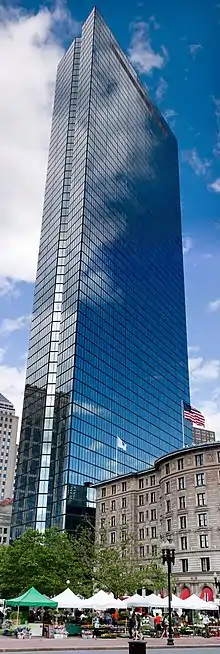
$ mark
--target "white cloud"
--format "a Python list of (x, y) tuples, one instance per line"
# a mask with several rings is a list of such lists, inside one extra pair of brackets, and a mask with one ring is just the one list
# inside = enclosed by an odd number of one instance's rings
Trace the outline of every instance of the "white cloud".
[(191, 53), (194, 59), (196, 55), (201, 49), (202, 51), (203, 47), (201, 44), (191, 44), (188, 46), (190, 53), (190, 55)]
[(206, 177), (210, 169), (211, 163), (208, 159), (204, 158), (202, 159), (199, 155), (196, 148), (194, 148), (188, 151), (182, 151), (182, 161), (189, 164), (189, 165), (195, 173), (198, 176), (202, 177)]
[(213, 190), (214, 192), (219, 193), (220, 193), (220, 177), (216, 179), (213, 183), (209, 184), (209, 188)]
[(160, 70), (164, 67), (168, 60), (168, 53), (166, 49), (162, 44), (161, 48), (161, 52), (156, 52), (152, 49), (149, 24), (145, 22), (139, 21), (131, 25), (132, 32), (131, 43), (128, 52), (130, 60), (140, 73), (144, 73), (150, 75), (155, 68)]
[(24, 389), (25, 379), (25, 367), (18, 368), (14, 366), (7, 366), (6, 364), (0, 363), (0, 392), (10, 400), (13, 404), (15, 408), (16, 414), (21, 418), (22, 410)]
[(210, 301), (208, 305), (208, 310), (211, 312), (215, 312), (219, 310), (220, 308), (220, 299), (218, 299), (216, 300)]
[(193, 247), (193, 240), (192, 238), (188, 236), (184, 236), (183, 239), (183, 254), (187, 254)]
[(220, 375), (220, 360), (216, 359), (204, 361), (203, 357), (193, 357), (189, 359), (189, 366), (191, 383), (206, 382), (212, 381), (218, 379)]
[(59, 5), (53, 12), (44, 7), (34, 15), (28, 15), (17, 9), (0, 9), (0, 82), (1, 92), (0, 115), (0, 203), (1, 226), (0, 231), (0, 272), (1, 280), (7, 279), (0, 284), (0, 288), (6, 288), (11, 279), (33, 281), (35, 277), (46, 169), (52, 108), (52, 102), (57, 64), (63, 53), (59, 42), (62, 29), (67, 35), (79, 27), (72, 21), (68, 13)]
[(13, 319), (7, 318), (3, 319), (3, 320), (0, 325), (0, 335), (4, 336), (8, 336), (14, 332), (22, 329), (28, 326), (30, 322), (30, 317), (31, 316), (27, 315), (25, 316), (21, 316)]
[(179, 114), (173, 109), (168, 109), (164, 111), (163, 114), (166, 120), (170, 119), (168, 118), (173, 118), (177, 116)]
[(168, 85), (165, 79), (161, 77), (160, 77), (156, 91), (155, 95), (157, 100), (160, 101), (162, 100), (167, 90), (168, 86)]
[(0, 276), (0, 297), (8, 295), (11, 296), (19, 296), (19, 291), (14, 281), (13, 280), (6, 277), (4, 277)]
[(215, 393), (215, 390), (211, 396), (211, 400), (206, 400), (201, 402), (200, 407), (201, 411), (205, 417), (206, 424), (206, 428), (215, 431), (217, 440), (220, 440), (220, 395)]

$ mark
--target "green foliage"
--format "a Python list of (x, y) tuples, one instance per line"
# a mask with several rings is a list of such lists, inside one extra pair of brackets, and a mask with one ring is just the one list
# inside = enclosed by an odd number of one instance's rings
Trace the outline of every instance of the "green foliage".
[(95, 543), (91, 529), (84, 527), (71, 537), (66, 533), (53, 528), (46, 530), (45, 534), (29, 529), (9, 547), (0, 547), (0, 592), (2, 597), (8, 598), (17, 596), (24, 592), (33, 585), (40, 591), (50, 596), (54, 596), (65, 589), (68, 580), (70, 580), (70, 586), (76, 594), (88, 597), (97, 589), (111, 591), (117, 596), (125, 594), (132, 594), (143, 586), (153, 591), (166, 587), (166, 572), (158, 559), (152, 560), (148, 565), (143, 563), (140, 570), (140, 564), (137, 559), (132, 541), (112, 546)]

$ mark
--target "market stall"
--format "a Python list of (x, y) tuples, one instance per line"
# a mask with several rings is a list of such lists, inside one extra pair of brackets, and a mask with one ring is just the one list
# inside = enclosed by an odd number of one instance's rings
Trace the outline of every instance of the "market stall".
[[(28, 591), (17, 597), (6, 600), (6, 607), (17, 607), (17, 617), (16, 621), (18, 627), (19, 621), (19, 612), (21, 607), (41, 607), (51, 609), (57, 608), (57, 602), (51, 599), (45, 595), (40, 593), (32, 586)], [(49, 634), (49, 628), (48, 631)]]

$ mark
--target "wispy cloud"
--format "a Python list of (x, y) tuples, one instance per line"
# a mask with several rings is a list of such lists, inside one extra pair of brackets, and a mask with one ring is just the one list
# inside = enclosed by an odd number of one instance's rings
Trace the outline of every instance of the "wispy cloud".
[(206, 382), (216, 380), (219, 378), (220, 372), (220, 360), (216, 359), (204, 361), (203, 357), (193, 357), (189, 359), (189, 366), (191, 381), (196, 383), (201, 382)]
[(165, 79), (161, 77), (160, 77), (156, 91), (156, 93), (155, 93), (157, 101), (161, 101), (163, 98), (168, 88), (168, 85)]
[(163, 69), (169, 58), (166, 48), (162, 45), (159, 52), (155, 52), (151, 44), (150, 29), (150, 24), (142, 21), (140, 21), (131, 23), (131, 43), (128, 51), (129, 57), (132, 63), (140, 73), (144, 73), (150, 75), (154, 69)]
[(178, 115), (178, 113), (173, 109), (168, 109), (163, 112), (163, 113), (165, 120), (168, 122), (171, 129), (174, 129), (176, 124), (176, 120), (175, 119)]
[(196, 57), (197, 53), (203, 49), (203, 46), (200, 44), (190, 44), (188, 47), (189, 50), (193, 57), (194, 58)]
[(208, 185), (208, 189), (209, 188), (215, 192), (216, 193), (220, 193), (220, 177), (218, 178), (212, 183)]
[(184, 236), (183, 239), (183, 254), (187, 254), (193, 248), (194, 242), (193, 244), (193, 239), (189, 236)]
[(20, 294), (20, 292), (17, 286), (13, 280), (7, 277), (1, 276), (0, 277), (0, 297), (5, 296), (14, 296), (18, 297)]
[(8, 336), (14, 332), (22, 329), (27, 327), (29, 325), (30, 321), (30, 317), (29, 315), (27, 316), (21, 316), (14, 319), (7, 318), (3, 319), (3, 320), (0, 325), (0, 335), (4, 336)]
[(191, 355), (197, 353), (200, 349), (200, 347), (198, 346), (188, 346), (188, 354)]
[(220, 310), (220, 299), (215, 299), (217, 300), (210, 301), (208, 305), (208, 310), (213, 313), (214, 312), (218, 312), (216, 311)]
[(211, 161), (205, 158), (202, 159), (199, 155), (196, 148), (192, 148), (191, 150), (182, 151), (181, 156), (183, 162), (188, 163), (188, 164), (192, 169), (197, 176), (202, 177), (206, 177), (210, 169), (211, 163)]
[(161, 28), (160, 24), (156, 21), (155, 15), (151, 15), (149, 19), (149, 20), (151, 23), (155, 31), (156, 30), (157, 30)]

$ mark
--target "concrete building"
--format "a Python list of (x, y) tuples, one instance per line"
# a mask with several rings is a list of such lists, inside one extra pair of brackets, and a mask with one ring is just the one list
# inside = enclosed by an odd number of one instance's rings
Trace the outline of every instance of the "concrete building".
[(193, 427), (193, 442), (196, 444), (215, 442), (215, 432), (213, 431), (208, 430), (204, 428), (198, 427)]
[(12, 498), (13, 496), (14, 479), (17, 451), (17, 446), (16, 442), (17, 440), (18, 418), (15, 414), (15, 409), (11, 402), (0, 393), (0, 501), (6, 498)]
[(0, 545), (7, 545), (9, 544), (10, 532), (11, 520), (12, 510), (13, 500), (9, 498), (0, 501)]
[(183, 599), (193, 592), (200, 596), (212, 599), (215, 594), (214, 573), (220, 574), (220, 442), (204, 445), (194, 446), (168, 454), (156, 460), (154, 467), (136, 473), (132, 473), (96, 484), (97, 500), (96, 529), (101, 541), (104, 535), (113, 546), (121, 539), (126, 540), (126, 533), (133, 534), (137, 553), (140, 563), (159, 553), (163, 541), (170, 537), (175, 544), (176, 562), (173, 571), (176, 583), (176, 591)]

